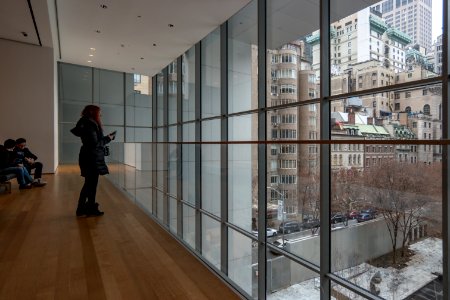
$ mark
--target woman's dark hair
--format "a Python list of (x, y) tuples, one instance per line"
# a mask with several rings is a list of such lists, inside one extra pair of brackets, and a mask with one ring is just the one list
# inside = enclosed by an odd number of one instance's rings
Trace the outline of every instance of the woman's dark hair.
[(95, 105), (86, 105), (81, 114), (82, 116), (87, 117), (92, 119), (97, 123), (101, 130), (102, 126), (100, 116), (100, 107), (99, 107)]

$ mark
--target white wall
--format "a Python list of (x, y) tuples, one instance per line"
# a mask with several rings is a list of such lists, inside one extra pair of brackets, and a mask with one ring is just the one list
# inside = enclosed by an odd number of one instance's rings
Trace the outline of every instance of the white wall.
[(54, 60), (52, 48), (36, 46), (4, 40), (0, 40), (0, 132), (0, 143), (9, 138), (15, 139), (22, 137), (27, 139), (27, 143), (31, 151), (38, 156), (39, 160), (44, 164), (44, 173), (53, 173), (56, 168), (55, 151), (56, 147), (55, 124), (54, 83)]

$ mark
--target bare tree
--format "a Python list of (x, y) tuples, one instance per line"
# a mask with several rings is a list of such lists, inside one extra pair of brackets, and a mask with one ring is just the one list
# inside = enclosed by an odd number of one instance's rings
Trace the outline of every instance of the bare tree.
[[(319, 181), (318, 176), (314, 174), (315, 175), (306, 176), (301, 178), (301, 182), (297, 183), (300, 185), (299, 188), (300, 194), (298, 195), (298, 199), (301, 204), (302, 209), (301, 216), (303, 222), (308, 221), (315, 221), (320, 219), (320, 194)], [(319, 230), (319, 226), (312, 226), (311, 229), (312, 234), (315, 234)]]
[(357, 170), (353, 169), (341, 169), (334, 173), (331, 181), (332, 187), (332, 197), (333, 201), (331, 206), (333, 211), (338, 211), (347, 215), (357, 207), (358, 197), (361, 193), (360, 184), (360, 174)]
[(379, 165), (371, 168), (365, 177), (371, 189), (370, 194), (373, 203), (384, 217), (389, 233), (392, 245), (392, 254), (393, 263), (396, 264), (397, 249), (398, 241), (400, 241), (402, 248), (401, 254), (404, 256), (406, 247), (408, 242), (408, 234), (412, 228), (420, 224), (424, 210), (428, 197), (426, 194), (426, 185), (424, 179), (424, 167), (420, 164), (408, 164), (391, 161), (388, 163)]

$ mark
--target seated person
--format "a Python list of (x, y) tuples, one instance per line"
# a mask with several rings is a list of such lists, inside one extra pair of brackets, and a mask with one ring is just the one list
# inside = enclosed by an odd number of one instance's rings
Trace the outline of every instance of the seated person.
[(10, 174), (12, 173), (16, 175), (17, 181), (19, 185), (19, 189), (30, 189), (32, 186), (32, 182), (33, 180), (24, 166), (18, 166), (14, 164), (15, 156), (13, 150), (15, 146), (15, 140), (9, 139), (4, 142), (4, 145), (0, 145), (0, 174)]
[(30, 170), (35, 169), (33, 184), (36, 185), (41, 184), (41, 186), (47, 183), (41, 179), (42, 175), (43, 164), (36, 161), (37, 156), (32, 153), (26, 146), (26, 138), (20, 138), (16, 140), (16, 144), (14, 150), (16, 154), (16, 164), (23, 164), (27, 170), (30, 175), (32, 171)]

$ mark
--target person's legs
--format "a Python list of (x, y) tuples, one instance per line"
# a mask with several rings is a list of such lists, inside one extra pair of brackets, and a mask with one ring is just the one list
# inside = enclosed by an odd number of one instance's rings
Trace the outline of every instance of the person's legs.
[(42, 173), (43, 165), (41, 162), (36, 162), (30, 167), (35, 169), (34, 178), (35, 179), (40, 179), (42, 177)]
[(80, 192), (79, 201), (78, 199), (78, 204), (77, 208), (76, 213), (77, 216), (81, 216), (86, 214), (86, 209), (87, 191), (87, 179), (85, 176), (85, 181), (83, 186)]
[(25, 171), (26, 169), (22, 167), (7, 167), (9, 168), (2, 169), (0, 172), (0, 174), (7, 174), (12, 173), (16, 175), (16, 178), (19, 185), (19, 188), (23, 189), (24, 188), (30, 188), (31, 186), (29, 182), (27, 182), (25, 175)]
[(28, 184), (28, 183), (32, 183), (33, 181), (33, 179), (26, 168), (25, 167), (21, 167), (23, 170), (25, 182)]
[(103, 215), (103, 212), (98, 211), (98, 205), (96, 202), (96, 192), (99, 178), (99, 174), (90, 174), (85, 177), (85, 182), (81, 191), (77, 209), (76, 213), (78, 217), (85, 214), (90, 215)]

